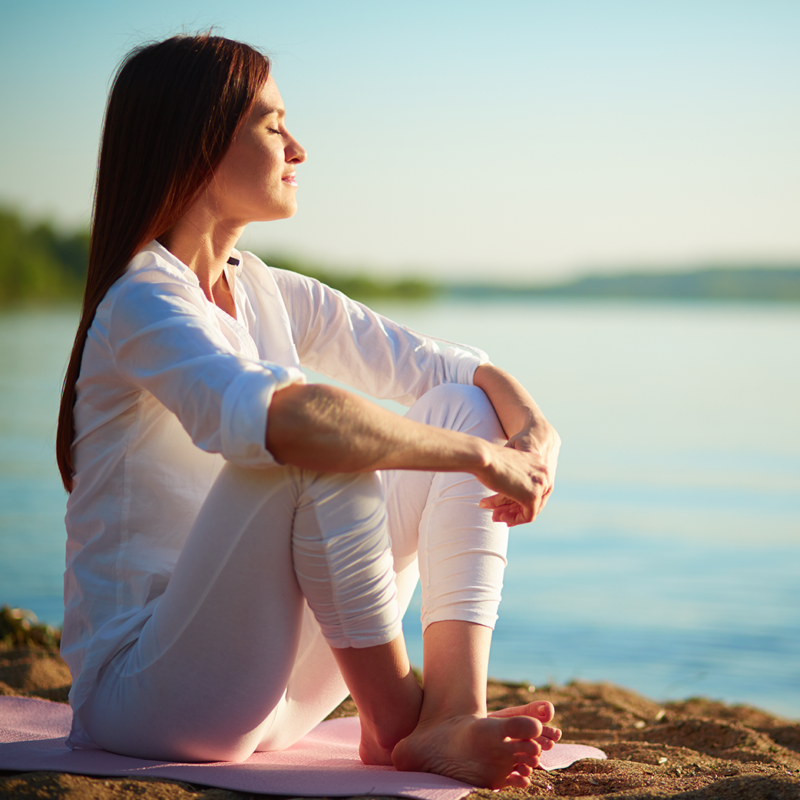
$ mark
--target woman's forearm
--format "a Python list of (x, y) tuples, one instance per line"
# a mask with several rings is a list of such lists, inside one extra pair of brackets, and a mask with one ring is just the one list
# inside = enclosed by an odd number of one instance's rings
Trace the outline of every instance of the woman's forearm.
[(557, 436), (548, 445), (530, 438), (525, 429), (506, 447), (463, 433), (441, 429), (406, 419), (345, 390), (321, 384), (294, 384), (275, 392), (269, 407), (266, 440), (267, 448), (279, 462), (320, 472), (359, 472), (375, 470), (396, 469), (470, 473), (496, 494), (480, 503), (492, 511), (494, 519), (513, 525), (531, 521), (541, 509), (545, 496), (551, 491)]
[(541, 511), (553, 489), (561, 442), (558, 434), (548, 422), (530, 394), (514, 377), (489, 363), (478, 367), (473, 378), (473, 383), (484, 391), (492, 404), (508, 439), (507, 447), (526, 454), (540, 470), (541, 484), (537, 489), (532, 506), (532, 517), (528, 507), (521, 505), (510, 495), (499, 494), (485, 501), (486, 506), (494, 509), (494, 518), (513, 524), (529, 521)]
[(524, 429), (538, 426), (552, 430), (538, 406), (523, 385), (511, 375), (491, 364), (485, 364), (478, 367), (474, 373), (473, 384), (484, 391), (492, 404), (506, 434), (509, 439)]
[(270, 404), (267, 427), (266, 446), (279, 462), (317, 471), (336, 472), (359, 472), (384, 469), (398, 469), (477, 472), (487, 466), (489, 445), (482, 440), (460, 433), (443, 430), (406, 419), (343, 389), (321, 384), (293, 384), (275, 393)]

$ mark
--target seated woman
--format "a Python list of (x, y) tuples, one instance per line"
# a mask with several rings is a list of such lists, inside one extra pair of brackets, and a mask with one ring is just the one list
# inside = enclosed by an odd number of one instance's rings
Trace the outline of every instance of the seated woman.
[[(296, 212), (296, 170), (307, 154), (287, 130), (283, 103), (264, 56), (242, 43), (204, 35), (173, 38), (132, 51), (119, 69), (107, 106), (97, 181), (89, 268), (83, 312), (64, 385), (58, 435), (58, 463), (68, 492), (63, 654), (73, 674), (71, 747), (98, 747), (139, 757), (188, 761), (243, 760), (255, 751), (285, 748), (301, 738), (351, 693), (360, 712), (363, 762), (445, 774), (480, 786), (525, 786), (541, 752), (561, 736), (550, 724), (554, 708), (544, 701), (487, 715), (485, 695), (489, 649), (502, 583), (508, 526), (533, 520), (552, 489), (559, 439), (522, 386), (476, 351), (438, 345), (307, 277), (271, 268), (234, 247), (248, 222), (287, 218)], [(424, 641), (423, 687), (412, 676), (400, 622), (421, 574)], [(403, 418), (340, 388), (305, 383), (302, 364), (378, 398), (393, 398), (412, 407)]]

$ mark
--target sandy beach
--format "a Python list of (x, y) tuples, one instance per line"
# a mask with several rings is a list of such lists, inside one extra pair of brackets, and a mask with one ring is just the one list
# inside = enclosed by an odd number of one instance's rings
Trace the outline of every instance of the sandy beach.
[[(478, 791), (469, 796), (510, 800), (525, 795), (537, 797), (592, 797), (607, 800), (644, 800), (648, 798), (679, 798), (683, 800), (781, 800), (800, 797), (800, 725), (746, 705), (733, 706), (700, 697), (662, 704), (613, 684), (576, 682), (563, 686), (531, 686), (489, 681), (490, 708), (521, 704), (535, 698), (551, 700), (557, 708), (556, 724), (563, 728), (566, 741), (590, 744), (606, 751), (607, 761), (585, 760), (567, 769), (551, 772), (536, 771), (528, 790)], [(66, 703), (70, 682), (69, 670), (57, 654), (58, 631), (30, 625), (4, 608), (0, 613), (0, 695), (30, 696)], [(171, 781), (100, 778), (46, 772), (30, 773), (0, 772), (0, 798), (89, 798), (107, 800), (136, 797), (148, 800), (241, 800), (252, 795)], [(353, 715), (356, 708), (346, 700), (333, 716)]]

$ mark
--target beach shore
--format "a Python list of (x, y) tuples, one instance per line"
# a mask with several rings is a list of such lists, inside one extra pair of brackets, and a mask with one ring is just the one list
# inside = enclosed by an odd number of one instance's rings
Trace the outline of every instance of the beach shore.
[[(613, 684), (576, 682), (563, 686), (540, 686), (489, 681), (490, 709), (525, 703), (535, 698), (550, 700), (557, 709), (556, 723), (564, 730), (564, 740), (590, 744), (606, 751), (607, 761), (586, 760), (554, 772), (536, 771), (528, 790), (476, 791), (470, 798), (518, 799), (525, 796), (602, 798), (606, 800), (648, 800), (652, 798), (674, 798), (682, 800), (800, 800), (800, 725), (746, 705), (733, 706), (700, 697), (661, 704)], [(101, 778), (45, 772), (31, 773), (0, 772), (0, 798), (120, 800), (130, 798), (145, 800), (241, 800), (256, 796), (165, 780)], [(30, 696), (66, 703), (70, 682), (69, 670), (57, 654), (57, 632), (28, 625), (0, 610), (0, 695)], [(347, 700), (332, 716), (353, 715), (356, 708)]]

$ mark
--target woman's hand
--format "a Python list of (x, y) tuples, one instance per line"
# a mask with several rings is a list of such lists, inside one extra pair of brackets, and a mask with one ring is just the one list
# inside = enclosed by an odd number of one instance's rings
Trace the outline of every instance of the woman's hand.
[[(488, 482), (479, 475), (479, 479), (488, 487), (493, 489), (498, 493), (481, 501), (482, 507), (493, 510), (493, 520), (506, 522), (510, 526), (532, 521), (543, 508), (552, 492), (561, 440), (555, 429), (549, 424), (531, 396), (514, 377), (491, 364), (484, 364), (475, 371), (474, 384), (484, 390), (493, 406), (506, 433), (509, 437), (506, 448), (517, 453), (516, 464), (514, 458), (506, 459), (511, 464), (498, 463), (500, 474), (490, 477)], [(527, 477), (520, 482), (511, 476), (515, 469), (521, 469)], [(506, 487), (501, 485), (505, 479), (509, 481)], [(505, 472), (510, 465), (512, 472)]]
[(493, 510), (493, 520), (504, 522), (510, 526), (532, 521), (544, 507), (553, 489), (560, 443), (560, 438), (553, 427), (544, 421), (536, 425), (528, 426), (513, 436), (503, 448), (498, 448), (492, 463), (487, 469), (485, 474), (476, 474), (480, 481), (497, 493), (481, 501), (481, 507)]
[(294, 384), (276, 391), (271, 401), (267, 426), (266, 445), (278, 462), (316, 471), (333, 472), (357, 472), (387, 469), (405, 469), (471, 473), (496, 494), (482, 501), (480, 506), (492, 510), (494, 519), (512, 526), (531, 521), (541, 510), (552, 489), (560, 440), (531, 399), (514, 380), (492, 367), (499, 377), (486, 392), (505, 430), (515, 426), (516, 431), (505, 445), (495, 444), (467, 434), (440, 429), (400, 417), (360, 397), (336, 387), (314, 384)]

